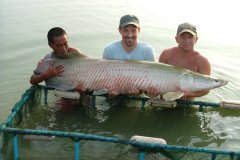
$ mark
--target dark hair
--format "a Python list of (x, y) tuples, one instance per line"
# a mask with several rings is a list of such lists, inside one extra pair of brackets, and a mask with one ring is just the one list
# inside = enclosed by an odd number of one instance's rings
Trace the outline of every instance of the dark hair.
[(55, 37), (61, 36), (67, 33), (61, 28), (59, 27), (55, 27), (51, 29), (50, 29), (47, 35), (48, 41), (49, 43), (53, 43)]

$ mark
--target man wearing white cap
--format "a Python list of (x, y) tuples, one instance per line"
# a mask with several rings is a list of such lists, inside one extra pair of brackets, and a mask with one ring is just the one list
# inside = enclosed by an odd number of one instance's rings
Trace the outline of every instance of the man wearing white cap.
[[(177, 33), (175, 38), (178, 45), (179, 46), (167, 49), (166, 49), (162, 52), (159, 58), (159, 62), (169, 64), (194, 71), (202, 74), (209, 75), (211, 74), (211, 67), (209, 62), (208, 59), (203, 56), (198, 52), (194, 50), (194, 46), (198, 40), (196, 28), (194, 25), (187, 23), (183, 23), (178, 26), (178, 28)], [(203, 91), (199, 92), (189, 93), (183, 96), (184, 99), (193, 100), (195, 96), (196, 97), (199, 97), (205, 95), (209, 93), (209, 91)]]
[(151, 61), (155, 61), (155, 52), (152, 46), (142, 41), (138, 41), (138, 34), (139, 36), (140, 28), (139, 21), (137, 17), (133, 15), (123, 15), (125, 16), (121, 17), (119, 26), (118, 30), (122, 37), (122, 40), (116, 41), (109, 44), (104, 48), (103, 58), (111, 60), (115, 59), (120, 60), (132, 60)]

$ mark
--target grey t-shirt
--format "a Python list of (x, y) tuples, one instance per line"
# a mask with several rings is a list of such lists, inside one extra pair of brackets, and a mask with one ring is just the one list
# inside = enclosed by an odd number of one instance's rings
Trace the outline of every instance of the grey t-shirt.
[(122, 45), (121, 41), (116, 41), (107, 45), (104, 50), (103, 57), (104, 59), (113, 60), (131, 60), (148, 61), (155, 61), (155, 52), (153, 47), (146, 43), (142, 41), (138, 41), (138, 43), (136, 47), (133, 51), (129, 52), (126, 52)]
[[(48, 53), (50, 54), (47, 54), (44, 58), (39, 61), (36, 68), (33, 72), (33, 74), (38, 75), (42, 74), (43, 73), (48, 69), (50, 65), (54, 65), (54, 61), (53, 57), (54, 57), (53, 53)], [(46, 87), (50, 88), (54, 88), (56, 87), (53, 78), (49, 79), (46, 79), (45, 81)]]
[[(51, 62), (53, 62), (51, 58), (52, 58), (53, 55), (54, 57), (53, 53), (48, 53), (50, 54), (47, 54), (44, 58), (39, 61), (36, 68), (33, 72), (35, 75), (40, 75), (41, 74), (48, 69)], [(46, 63), (46, 61), (49, 61), (49, 63)]]

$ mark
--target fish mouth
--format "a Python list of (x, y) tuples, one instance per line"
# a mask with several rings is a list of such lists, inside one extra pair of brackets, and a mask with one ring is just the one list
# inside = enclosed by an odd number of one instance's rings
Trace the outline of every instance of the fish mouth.
[(216, 81), (220, 81), (220, 86), (224, 86), (229, 82), (226, 80), (218, 80)]

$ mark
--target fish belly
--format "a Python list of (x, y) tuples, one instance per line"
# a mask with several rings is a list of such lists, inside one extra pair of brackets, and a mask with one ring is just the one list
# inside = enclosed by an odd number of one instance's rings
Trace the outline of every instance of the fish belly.
[(155, 66), (148, 63), (140, 62), (117, 61), (101, 60), (93, 60), (89, 59), (89, 60), (78, 61), (64, 64), (64, 74), (60, 77), (62, 82), (58, 81), (65, 84), (72, 87), (69, 88), (73, 88), (79, 85), (83, 88), (93, 91), (97, 90), (106, 89), (110, 92), (121, 94), (127, 94), (133, 92), (143, 91), (147, 91), (150, 89), (154, 89), (161, 93), (165, 93), (171, 91), (175, 91), (179, 82), (176, 74), (171, 74), (165, 70)]

